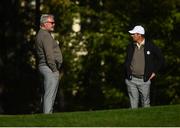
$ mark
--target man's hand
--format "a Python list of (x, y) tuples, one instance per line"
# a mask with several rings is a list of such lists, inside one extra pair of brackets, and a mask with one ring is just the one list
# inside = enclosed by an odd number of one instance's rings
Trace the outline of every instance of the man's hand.
[(153, 79), (156, 75), (155, 73), (152, 73), (149, 79), (149, 80)]

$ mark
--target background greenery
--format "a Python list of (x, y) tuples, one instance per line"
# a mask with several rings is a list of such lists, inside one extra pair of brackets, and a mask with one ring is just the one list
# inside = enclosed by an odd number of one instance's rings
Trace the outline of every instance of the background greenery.
[[(140, 24), (144, 26), (146, 30), (146, 38), (150, 40), (161, 48), (166, 60), (166, 65), (152, 84), (151, 89), (151, 105), (155, 105), (180, 104), (180, 90), (179, 86), (180, 80), (180, 59), (179, 55), (180, 43), (179, 37), (180, 29), (180, 0), (89, 0), (2, 0), (0, 6), (0, 12), (1, 16), (0, 21), (0, 40), (1, 44), (0, 51), (0, 113), (9, 114), (15, 114), (36, 113), (41, 112), (41, 106), (40, 101), (42, 93), (42, 89), (36, 65), (36, 56), (34, 50), (34, 40), (36, 33), (39, 28), (39, 18), (41, 13), (51, 13), (55, 15), (56, 24), (55, 37), (60, 43), (64, 59), (60, 88), (56, 99), (55, 108), (55, 112), (66, 111), (95, 110), (101, 109), (122, 108), (127, 108), (129, 103), (125, 86), (124, 81), (123, 65), (125, 54), (125, 50), (127, 45), (131, 40), (127, 31)], [(79, 24), (81, 27), (81, 31), (75, 32), (71, 29), (73, 24)], [(81, 19), (76, 21), (73, 19)]]

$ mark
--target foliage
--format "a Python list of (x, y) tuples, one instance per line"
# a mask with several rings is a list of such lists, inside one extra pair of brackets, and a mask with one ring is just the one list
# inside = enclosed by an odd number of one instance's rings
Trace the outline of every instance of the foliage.
[[(177, 18), (178, 11), (176, 6), (177, 1), (168, 1), (170, 0), (163, 1), (159, 0), (160, 6), (152, 2), (154, 1), (109, 1), (103, 0), (105, 1), (75, 1), (73, 5), (74, 12), (80, 14), (81, 22), (81, 32), (72, 34), (74, 36), (65, 35), (64, 52), (66, 57), (69, 53), (73, 54), (66, 60), (65, 66), (69, 64), (72, 65), (65, 69), (69, 73), (64, 76), (67, 82), (63, 84), (68, 87), (73, 87), (70, 89), (73, 99), (72, 98), (73, 103), (77, 100), (77, 108), (80, 104), (80, 109), (95, 109), (115, 107), (127, 107), (128, 103), (123, 77), (123, 65), (125, 53), (125, 49), (129, 41), (129, 36), (127, 32), (132, 27), (137, 24), (142, 24), (146, 29), (146, 38), (149, 39), (161, 48), (166, 58), (166, 66), (160, 77), (153, 83), (152, 90), (152, 105), (160, 104), (177, 103), (178, 93), (174, 90), (173, 81), (179, 81), (179, 76), (175, 79), (166, 80), (169, 84), (163, 80), (171, 74), (170, 70), (174, 72), (174, 68), (169, 68), (171, 62), (176, 65), (178, 64), (174, 57), (179, 58), (177, 55), (178, 51), (174, 51), (179, 45), (176, 43), (178, 39), (173, 33), (176, 29), (174, 23), (179, 24)], [(75, 54), (82, 49), (88, 53), (77, 58)], [(66, 51), (66, 47), (71, 44), (71, 51)], [(169, 47), (169, 42), (172, 42), (172, 45), (177, 45), (174, 47)], [(116, 100), (112, 101), (114, 96)], [(171, 57), (168, 53), (173, 54)], [(67, 22), (66, 18), (63, 22)], [(179, 73), (179, 68), (176, 72)], [(69, 8), (73, 8), (70, 5)]]
[[(180, 14), (179, 12), (180, 4), (179, 0), (110, 0), (35, 0), (40, 3), (40, 7), (33, 5), (34, 0), (27, 1), (23, 0), (12, 1), (8, 1), (3, 0), (0, 6), (0, 14), (4, 17), (0, 21), (2, 23), (0, 35), (1, 44), (0, 53), (0, 91), (0, 98), (4, 109), (4, 113), (10, 114), (25, 113), (36, 113), (40, 111), (40, 98), (42, 94), (36, 64), (34, 49), (34, 40), (39, 20), (39, 14), (46, 13), (51, 13), (55, 15), (56, 25), (55, 37), (60, 43), (60, 47), (62, 50), (64, 60), (59, 93), (55, 107), (55, 111), (69, 111), (120, 108), (128, 107), (128, 99), (124, 79), (123, 66), (126, 46), (131, 41), (128, 34), (128, 30), (138, 24), (144, 25), (146, 32), (146, 38), (150, 40), (161, 48), (166, 60), (166, 65), (160, 72), (156, 80), (153, 82), (151, 91), (152, 95), (151, 105), (174, 104), (180, 103), (179, 98), (179, 87), (180, 79), (179, 74), (180, 70), (179, 66), (180, 62), (179, 54), (180, 44), (179, 36), (180, 24)], [(78, 33), (72, 30), (72, 25), (76, 23), (82, 27)], [(3, 11), (6, 10), (6, 15)], [(5, 9), (10, 8), (9, 11)]]

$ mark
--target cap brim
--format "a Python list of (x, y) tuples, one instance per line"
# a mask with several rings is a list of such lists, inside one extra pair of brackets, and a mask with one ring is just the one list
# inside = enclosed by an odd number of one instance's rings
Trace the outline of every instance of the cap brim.
[(137, 33), (132, 30), (129, 30), (131, 31), (127, 31), (132, 34)]

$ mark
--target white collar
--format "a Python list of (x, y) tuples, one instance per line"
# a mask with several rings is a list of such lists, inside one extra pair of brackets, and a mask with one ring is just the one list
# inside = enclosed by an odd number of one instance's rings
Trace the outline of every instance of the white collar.
[(141, 46), (145, 44), (145, 39), (140, 43), (136, 43), (137, 47), (138, 47), (139, 50)]

